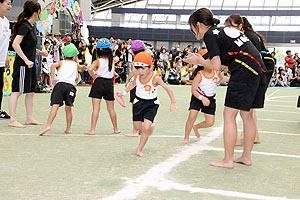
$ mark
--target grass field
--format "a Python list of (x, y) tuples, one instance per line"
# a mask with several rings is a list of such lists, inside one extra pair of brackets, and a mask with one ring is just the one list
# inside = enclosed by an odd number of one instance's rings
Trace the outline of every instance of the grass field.
[[(216, 121), (215, 126), (201, 131), (200, 141), (192, 135), (189, 145), (180, 144), (183, 139), (185, 122), (187, 118), (190, 95), (190, 86), (172, 86), (179, 110), (169, 113), (169, 107), (170, 103), (166, 92), (160, 87), (159, 92), (159, 99), (161, 103), (155, 122), (155, 130), (144, 150), (144, 157), (140, 158), (134, 155), (139, 139), (124, 137), (123, 134), (130, 132), (132, 128), (131, 117), (131, 104), (124, 108), (115, 103), (118, 120), (118, 127), (123, 132), (119, 135), (114, 135), (111, 123), (103, 101), (95, 137), (82, 134), (90, 128), (90, 118), (92, 109), (91, 100), (88, 96), (90, 87), (79, 87), (73, 111), (73, 134), (69, 135), (64, 134), (65, 126), (65, 117), (64, 108), (60, 109), (51, 131), (41, 138), (37, 134), (44, 128), (40, 126), (29, 126), (25, 129), (9, 128), (7, 120), (0, 120), (0, 200), (9, 200), (29, 199), (38, 200), (69, 199), (75, 200), (92, 199), (141, 199), (145, 200), (162, 199), (180, 200), (185, 199), (224, 200), (239, 199), (300, 199), (300, 123), (300, 112), (296, 107), (296, 101), (300, 91), (296, 89), (270, 88), (266, 95), (265, 109), (257, 111), (261, 144), (255, 145), (253, 151), (253, 166), (249, 167), (236, 164), (234, 169), (222, 169), (209, 166), (209, 162), (222, 159), (224, 154), (222, 135), (223, 118), (222, 114), (226, 87), (217, 87), (217, 104)], [(50, 109), (49, 103), (50, 94), (35, 94), (34, 117), (40, 121), (46, 122)], [(20, 122), (25, 123), (25, 115), (24, 96), (21, 96), (17, 109), (17, 118)], [(4, 97), (3, 109), (8, 111), (8, 97)], [(237, 147), (235, 157), (241, 155), (242, 147)], [(242, 130), (242, 121), (238, 118), (238, 127)], [(114, 88), (120, 91), (125, 86), (119, 85)], [(199, 114), (198, 121), (203, 120), (203, 115)]]

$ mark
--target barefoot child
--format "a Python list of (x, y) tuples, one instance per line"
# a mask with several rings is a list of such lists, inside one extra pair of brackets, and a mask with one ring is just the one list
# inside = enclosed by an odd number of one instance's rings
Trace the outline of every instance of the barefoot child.
[[(217, 73), (215, 70), (207, 69), (206, 67), (198, 66), (197, 70), (197, 74), (194, 79), (192, 85), (192, 95), (190, 103), (189, 114), (186, 124), (185, 131), (185, 135), (184, 139), (182, 143), (187, 145), (189, 141), (189, 137), (192, 127), (194, 131), (197, 138), (200, 138), (200, 133), (199, 135), (198, 129), (203, 128), (207, 128), (213, 126), (215, 120), (216, 100), (215, 102), (216, 89), (218, 81), (229, 81), (229, 78), (221, 76), (220, 72)], [(205, 120), (195, 125), (194, 124), (200, 110), (204, 113)], [(208, 52), (205, 48), (198, 53), (205, 59), (209, 58)]]
[(147, 141), (152, 129), (151, 127), (157, 112), (159, 106), (159, 102), (157, 98), (157, 88), (160, 84), (167, 92), (169, 96), (171, 101), (171, 105), (170, 110), (172, 111), (177, 108), (175, 100), (174, 95), (170, 87), (165, 84), (159, 76), (153, 72), (150, 68), (152, 64), (152, 59), (151, 55), (145, 52), (141, 52), (135, 56), (133, 63), (136, 69), (138, 74), (135, 79), (126, 89), (123, 93), (118, 93), (118, 96), (124, 96), (136, 86), (136, 97), (133, 103), (133, 113), (134, 129), (140, 131), (141, 135), (140, 142), (136, 152), (136, 156), (143, 156), (142, 150)]
[[(80, 68), (79, 64), (75, 62), (79, 53), (76, 47), (72, 44), (64, 47), (63, 50), (63, 55), (67, 58), (63, 61), (57, 62), (51, 65), (51, 70), (52, 84), (54, 87), (51, 96), (51, 111), (48, 118), (47, 124), (43, 131), (41, 131), (39, 135), (42, 136), (48, 131), (51, 130), (51, 125), (55, 118), (58, 110), (60, 106), (63, 106), (63, 102), (64, 100), (66, 105), (65, 107), (67, 127), (66, 128), (65, 133), (71, 134), (72, 113), (72, 109), (73, 103), (75, 99), (76, 93), (76, 80), (78, 72)], [(55, 69), (57, 69), (57, 76), (55, 79)]]
[(89, 131), (84, 134), (91, 135), (95, 135), (95, 130), (99, 115), (100, 109), (101, 100), (103, 97), (106, 102), (107, 107), (113, 126), (115, 135), (121, 132), (117, 129), (117, 118), (116, 113), (114, 109), (114, 90), (113, 81), (114, 71), (113, 54), (111, 49), (112, 45), (107, 38), (101, 38), (97, 43), (97, 55), (99, 59), (96, 59), (89, 68), (88, 71), (91, 76), (94, 80), (89, 96), (92, 98), (93, 110), (91, 120), (91, 127)]

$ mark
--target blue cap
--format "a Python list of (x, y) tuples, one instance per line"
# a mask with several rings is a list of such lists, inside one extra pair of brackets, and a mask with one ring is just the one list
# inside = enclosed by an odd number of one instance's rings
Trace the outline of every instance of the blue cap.
[(112, 45), (107, 38), (102, 38), (98, 40), (97, 43), (97, 48), (108, 48), (112, 47)]

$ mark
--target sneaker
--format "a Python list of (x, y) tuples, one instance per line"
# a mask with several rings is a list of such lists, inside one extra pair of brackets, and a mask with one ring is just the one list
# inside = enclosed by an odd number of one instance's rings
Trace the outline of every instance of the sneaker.
[(4, 111), (0, 111), (0, 119), (10, 119), (10, 116)]

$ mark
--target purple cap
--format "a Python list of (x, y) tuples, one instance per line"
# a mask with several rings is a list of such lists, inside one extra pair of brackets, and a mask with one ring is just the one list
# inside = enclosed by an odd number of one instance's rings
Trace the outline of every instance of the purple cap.
[(143, 41), (139, 40), (134, 40), (131, 45), (131, 48), (133, 52), (135, 52), (139, 51), (146, 48), (145, 47), (145, 46)]

